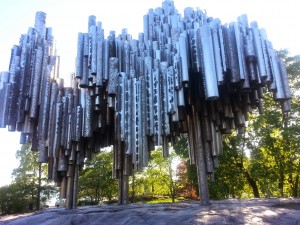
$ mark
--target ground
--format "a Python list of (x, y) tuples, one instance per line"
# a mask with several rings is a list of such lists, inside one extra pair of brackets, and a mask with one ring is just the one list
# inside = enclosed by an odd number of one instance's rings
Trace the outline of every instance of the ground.
[(154, 224), (159, 225), (169, 224), (173, 225), (194, 224), (213, 224), (217, 225), (224, 224), (247, 224), (300, 225), (300, 199), (277, 199), (248, 199), (247, 200), (233, 199), (214, 201), (208, 206), (201, 206), (199, 202), (193, 201), (183, 202), (171, 204), (172, 203), (152, 204), (131, 204), (126, 206), (122, 205), (85, 206), (72, 210), (66, 210), (63, 208), (50, 208), (39, 212), (18, 216), (10, 216), (0, 217), (0, 224), (11, 225), (68, 225), (111, 225), (115, 224), (150, 225)]

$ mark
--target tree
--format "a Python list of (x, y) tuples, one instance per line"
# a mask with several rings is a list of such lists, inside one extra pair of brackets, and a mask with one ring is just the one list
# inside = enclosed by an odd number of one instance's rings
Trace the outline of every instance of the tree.
[[(254, 197), (258, 197), (262, 194), (268, 197), (272, 197), (299, 196), (299, 170), (300, 166), (299, 157), (299, 111), (300, 107), (299, 94), (298, 90), (300, 86), (299, 78), (300, 68), (300, 64), (299, 57), (287, 57), (287, 50), (278, 51), (278, 54), (285, 62), (287, 66), (287, 70), (290, 80), (292, 96), (292, 108), (291, 112), (282, 113), (280, 109), (280, 103), (274, 102), (272, 94), (266, 92), (262, 101), (264, 113), (260, 115), (254, 110), (249, 116), (249, 124), (244, 135), (225, 136), (224, 147), (224, 155), (220, 157), (220, 166), (216, 171), (216, 177), (217, 183), (221, 178), (225, 183), (226, 174), (229, 170), (232, 177), (234, 177), (234, 170), (230, 170), (231, 165), (236, 166), (241, 171), (252, 190)], [(241, 190), (249, 193), (246, 186), (240, 185)], [(215, 188), (220, 192), (222, 186), (219, 182)], [(250, 158), (245, 156), (244, 151), (250, 152)], [(234, 179), (236, 184), (237, 179)]]
[(89, 202), (92, 204), (98, 204), (102, 199), (106, 199), (110, 200), (117, 195), (117, 181), (112, 178), (112, 151), (107, 151), (103, 150), (103, 151), (99, 153), (91, 160), (86, 160), (84, 169), (81, 172), (79, 176), (79, 198), (89, 198)]
[(187, 163), (187, 160), (185, 160), (178, 164), (176, 174), (177, 172), (177, 177), (178, 181), (181, 185), (179, 187), (177, 191), (177, 196), (181, 196), (185, 198), (188, 198), (198, 200), (199, 198), (199, 196), (197, 192), (198, 189), (195, 189), (193, 183), (193, 179), (191, 183), (189, 177), (189, 172), (188, 172), (191, 165), (190, 166), (188, 161)]
[(149, 163), (147, 167), (143, 169), (144, 170), (135, 174), (135, 192), (144, 194), (159, 195), (168, 195), (172, 198), (172, 202), (175, 202), (175, 198), (177, 193), (178, 188), (182, 186), (177, 177), (176, 169), (173, 167), (173, 163), (177, 158), (175, 152), (171, 152), (169, 157), (162, 157), (162, 150), (160, 146), (155, 150), (151, 151), (151, 155)]
[[(247, 147), (247, 143), (251, 143), (252, 141), (248, 133), (248, 129), (247, 128), (244, 134), (239, 134), (235, 132), (230, 135), (225, 135), (223, 142), (223, 154), (220, 158), (220, 166), (216, 171), (216, 176), (219, 180), (223, 180), (224, 183), (227, 184), (229, 197), (241, 197), (244, 192), (251, 196), (252, 195), (257, 198), (260, 198), (260, 194), (256, 179), (253, 176), (249, 170), (249, 159), (245, 153)], [(248, 184), (253, 194), (248, 193), (250, 191), (245, 191)]]
[(278, 103), (273, 103), (271, 94), (265, 94), (264, 103), (265, 112), (261, 115), (252, 115), (252, 134), (257, 136), (257, 145), (252, 147), (251, 156), (252, 159), (251, 168), (256, 175), (261, 177), (260, 184), (263, 193), (264, 193), (268, 196), (280, 196), (278, 197), (290, 196), (299, 197), (299, 178), (300, 168), (299, 155), (300, 157), (299, 146), (300, 143), (299, 138), (300, 131), (299, 122), (299, 115), (300, 105), (298, 88), (299, 88), (300, 58), (297, 56), (288, 58), (286, 50), (282, 50), (277, 53), (286, 62), (290, 83), (292, 96), (291, 103), (292, 108), (291, 112), (282, 113), (278, 107)]
[[(186, 197), (190, 197), (194, 199), (198, 199), (199, 197), (199, 193), (197, 173), (196, 165), (194, 165), (190, 164), (189, 156), (188, 151), (188, 141), (186, 137), (183, 137), (178, 140), (174, 146), (175, 153), (184, 160), (183, 161), (181, 167), (186, 168), (185, 170), (185, 174), (179, 171), (179, 179), (182, 177), (184, 183), (185, 183), (184, 187), (181, 190), (181, 192), (185, 192), (186, 194), (185, 198)], [(187, 177), (183, 178), (185, 176)]]
[(23, 144), (21, 149), (16, 152), (16, 158), (19, 159), (20, 163), (19, 167), (13, 170), (12, 174), (14, 178), (14, 182), (21, 186), (27, 192), (23, 193), (26, 195), (29, 202), (29, 210), (34, 208), (39, 209), (40, 199), (44, 203), (56, 194), (57, 194), (57, 189), (52, 185), (54, 184), (49, 183), (47, 173), (48, 175), (48, 168), (47, 164), (41, 164), (37, 162), (38, 157), (38, 153), (31, 151), (31, 144)]
[[(4, 213), (18, 213), (23, 212), (28, 210), (39, 209), (40, 198), (44, 203), (49, 199), (57, 192), (56, 188), (52, 185), (48, 183), (47, 175), (47, 165), (42, 165), (37, 162), (38, 156), (36, 152), (31, 152), (31, 144), (22, 145), (21, 149), (16, 152), (16, 156), (20, 163), (18, 168), (14, 169), (12, 175), (14, 178), (12, 184), (5, 186), (0, 188), (0, 201), (1, 211)], [(39, 180), (39, 174), (41, 168), (41, 176)]]
[(8, 185), (0, 187), (0, 211), (2, 214), (6, 214), (19, 213), (26, 211), (28, 206), (28, 198), (27, 200), (26, 195), (25, 191), (26, 191), (20, 183), (13, 183)]

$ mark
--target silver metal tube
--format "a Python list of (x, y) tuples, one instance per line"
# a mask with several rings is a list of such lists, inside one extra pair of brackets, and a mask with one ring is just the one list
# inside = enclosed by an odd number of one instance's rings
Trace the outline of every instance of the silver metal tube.
[(118, 75), (118, 62), (119, 62), (118, 58), (113, 57), (109, 59), (109, 79), (107, 89), (108, 95), (113, 96), (116, 94), (117, 79)]
[(68, 103), (69, 99), (65, 96), (63, 96), (62, 99), (62, 113), (61, 130), (61, 136), (60, 143), (61, 147), (65, 148), (66, 144), (67, 134), (68, 118)]
[(160, 79), (160, 74), (158, 64), (159, 63), (157, 59), (155, 59), (154, 62), (155, 67), (153, 71), (153, 103), (154, 123), (154, 134), (156, 145), (158, 145), (158, 146), (162, 144), (161, 135), (161, 128), (162, 124), (161, 113), (161, 107), (160, 100), (161, 98), (159, 81)]
[(34, 74), (33, 81), (33, 85), (31, 98), (30, 113), (29, 111), (30, 118), (36, 118), (37, 116), (37, 111), (39, 99), (41, 76), (42, 78), (42, 67), (43, 55), (43, 51), (42, 47), (38, 47), (36, 52), (35, 59)]
[(82, 80), (81, 78), (79, 86), (82, 88), (87, 88), (89, 84), (89, 76), (88, 61), (88, 57), (83, 57), (83, 67)]
[(97, 71), (97, 29), (96, 25), (91, 25), (89, 29), (89, 47), (90, 51), (89, 58), (89, 65), (90, 71), (92, 75), (96, 75)]
[[(221, 52), (221, 49), (224, 51), (224, 47), (222, 49), (219, 41), (219, 26), (218, 26), (220, 22), (219, 20), (214, 20), (211, 24), (212, 37), (213, 49), (214, 53), (215, 65), (216, 72), (218, 85), (220, 85), (224, 84), (224, 77), (222, 63), (221, 53), (225, 54), (224, 53), (224, 52)], [(226, 63), (223, 63), (223, 67), (224, 65)], [(226, 71), (226, 66), (225, 69)]]
[(147, 132), (147, 112), (146, 95), (146, 80), (145, 76), (140, 76), (140, 123), (140, 129), (141, 131), (140, 136), (141, 144), (140, 142), (139, 157), (139, 163), (141, 168), (148, 164), (148, 149)]
[[(131, 140), (130, 142), (131, 124), (132, 120), (131, 119), (131, 98), (131, 79), (126, 79), (126, 77), (123, 79), (125, 80), (125, 84), (124, 89), (125, 89), (124, 102), (124, 115), (127, 119), (124, 122), (124, 129), (125, 147), (125, 152), (126, 154), (130, 154), (132, 153)], [(129, 117), (130, 119), (128, 119)]]
[(96, 54), (97, 52), (96, 63), (96, 87), (101, 86), (103, 85), (104, 67), (104, 55), (103, 51), (104, 39), (103, 41), (104, 31), (100, 28), (98, 26), (97, 31), (97, 47)]
[(238, 60), (238, 56), (236, 43), (234, 33), (234, 27), (231, 26), (227, 28), (228, 27), (223, 26), (223, 30), (226, 37), (226, 49), (228, 60), (228, 68), (230, 76), (230, 82), (234, 84), (240, 82), (241, 78), (239, 72), (240, 72)]
[(265, 80), (267, 83), (267, 84), (271, 83), (274, 75), (273, 76), (272, 68), (271, 70), (272, 65), (269, 58), (270, 56), (268, 50), (268, 41), (266, 35), (266, 33), (264, 29), (260, 29), (259, 31), (262, 45), (262, 49), (263, 53), (265, 66), (267, 73), (267, 78), (266, 76)]
[(103, 64), (103, 81), (107, 81), (109, 78), (109, 56), (110, 58), (109, 49), (109, 44), (108, 40), (104, 40), (104, 44), (103, 48), (104, 46), (103, 53), (104, 51)]
[(75, 121), (75, 132), (74, 141), (80, 141), (82, 129), (82, 123), (83, 111), (81, 106), (80, 105), (76, 107), (76, 112), (75, 116), (76, 114)]
[(210, 174), (214, 172), (213, 160), (212, 159), (212, 154), (214, 154), (215, 146), (213, 140), (212, 142), (208, 142), (206, 140), (203, 144), (203, 148), (205, 156), (206, 167), (206, 171), (209, 175)]
[(56, 102), (55, 113), (55, 121), (54, 119), (55, 125), (54, 123), (53, 144), (52, 157), (54, 157), (54, 158), (59, 156), (60, 145), (61, 135), (62, 129), (61, 131), (62, 125), (62, 103), (58, 102), (57, 104)]
[(160, 67), (160, 74), (161, 72), (160, 79), (160, 86), (159, 84), (160, 94), (161, 113), (162, 123), (162, 134), (165, 135), (169, 135), (170, 133), (170, 129), (168, 111), (168, 88), (167, 81), (168, 77), (167, 72), (168, 74), (167, 62), (161, 62)]
[(269, 41), (268, 46), (268, 52), (270, 57), (269, 60), (270, 60), (273, 77), (274, 81), (275, 79), (276, 89), (274, 93), (274, 99), (277, 100), (281, 100), (285, 99), (284, 92), (284, 88), (281, 77), (280, 70), (279, 66), (277, 61), (278, 59), (273, 48), (271, 43)]
[(175, 101), (178, 100), (175, 98), (175, 94), (174, 77), (174, 71), (173, 66), (169, 66), (167, 72), (167, 89), (168, 97), (167, 95), (168, 110), (167, 110), (169, 114), (174, 114), (176, 111), (175, 105)]
[(87, 58), (89, 57), (89, 37), (88, 33), (84, 33), (83, 36), (83, 56)]
[(249, 76), (252, 83), (256, 84), (258, 81), (256, 63), (255, 48), (254, 44), (253, 43), (253, 38), (252, 33), (249, 33), (248, 35), (244, 37), (245, 46), (244, 44), (245, 52), (245, 54), (248, 66)]
[(0, 90), (0, 128), (5, 128), (7, 124), (8, 107), (9, 105), (9, 98), (11, 90), (11, 85), (6, 83), (5, 82)]
[(201, 43), (203, 53), (203, 57), (205, 84), (206, 99), (209, 100), (213, 100), (218, 98), (219, 96), (218, 88), (217, 83), (216, 71), (214, 58), (213, 47), (211, 31), (210, 27), (207, 25), (203, 25), (205, 26), (200, 27), (200, 31)]
[(239, 73), (241, 80), (244, 80), (246, 75), (246, 67), (245, 63), (244, 48), (243, 38), (241, 36), (240, 28), (236, 22), (233, 22), (228, 25), (233, 27), (230, 29), (234, 29), (235, 42), (236, 46), (238, 59), (239, 69)]
[(120, 138), (123, 142), (124, 141), (125, 135), (125, 83), (126, 75), (124, 72), (120, 72), (118, 76), (118, 82), (116, 100), (116, 110), (120, 117), (120, 124), (117, 125), (121, 127), (119, 129), (120, 131)]
[(83, 111), (82, 134), (83, 137), (92, 137), (93, 133), (92, 125), (93, 123), (92, 105), (92, 101), (91, 97), (88, 92), (88, 91), (84, 89), (85, 90), (80, 90), (83, 91), (85, 100), (85, 104), (83, 108)]
[(139, 168), (140, 162), (140, 151), (142, 150), (141, 146), (142, 146), (141, 132), (142, 128), (141, 113), (141, 87), (140, 80), (138, 80), (134, 79), (134, 92), (133, 92), (135, 97), (134, 98), (134, 109), (135, 113), (133, 121), (134, 121), (134, 126), (133, 124), (134, 131), (133, 136), (134, 134), (134, 140), (133, 147), (134, 145), (133, 159), (133, 163), (135, 163)]
[(290, 99), (291, 98), (291, 94), (289, 84), (288, 76), (285, 64), (284, 63), (281, 59), (278, 59), (278, 62), (281, 76), (283, 88), (284, 94), (286, 99)]
[(76, 78), (81, 79), (82, 79), (83, 75), (83, 62), (84, 46), (84, 37), (83, 33), (78, 33), (77, 48), (76, 66)]
[(186, 36), (186, 35), (180, 34), (179, 41), (179, 52), (181, 59), (182, 76), (181, 81), (186, 84), (189, 80), (188, 62), (187, 41)]
[(39, 154), (38, 157), (38, 162), (41, 163), (47, 163), (48, 161), (48, 149), (45, 148), (45, 141), (43, 140), (39, 140), (38, 147)]
[(34, 27), (37, 33), (39, 38), (44, 38), (46, 33), (46, 26), (45, 28), (46, 21), (46, 13), (39, 11), (40, 12), (36, 12), (35, 18), (35, 22)]
[[(49, 121), (50, 100), (51, 98), (51, 86), (50, 73), (47, 73), (46, 77), (44, 78), (44, 82), (42, 90), (41, 102), (39, 114), (39, 123), (38, 127), (39, 131), (38, 135), (40, 140), (43, 140), (47, 138)], [(48, 69), (47, 72), (49, 72)]]
[(258, 68), (259, 74), (262, 79), (265, 79), (267, 76), (267, 72), (265, 62), (266, 59), (264, 59), (263, 48), (262, 41), (261, 39), (259, 30), (256, 23), (251, 23), (251, 32), (253, 36), (253, 42), (255, 50), (255, 52)]
[(209, 203), (209, 198), (208, 185), (207, 181), (206, 176), (207, 175), (206, 170), (205, 155), (203, 147), (201, 133), (200, 134), (201, 128), (200, 122), (198, 114), (195, 109), (194, 107), (193, 109), (193, 116), (194, 120), (195, 140), (195, 148), (196, 153), (195, 155), (196, 157), (197, 173), (199, 185), (199, 193), (201, 197), (202, 195), (201, 201), (200, 199), (202, 205), (208, 205)]
[(154, 113), (153, 108), (153, 77), (152, 73), (153, 67), (153, 62), (151, 57), (145, 57), (145, 70), (146, 86), (147, 96), (146, 94), (147, 112), (147, 135), (152, 136), (154, 132), (154, 121), (153, 117)]

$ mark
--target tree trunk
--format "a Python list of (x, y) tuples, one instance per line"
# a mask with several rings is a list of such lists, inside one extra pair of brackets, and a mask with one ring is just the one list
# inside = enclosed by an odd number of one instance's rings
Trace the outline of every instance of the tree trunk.
[(254, 197), (256, 198), (260, 198), (259, 190), (256, 182), (253, 178), (252, 179), (248, 171), (244, 170), (243, 171), (243, 172), (247, 180), (253, 191)]
[[(93, 202), (93, 203), (97, 202), (98, 202), (99, 196), (98, 188), (95, 188), (95, 198)], [(94, 202), (94, 201), (95, 201), (96, 202)]]
[[(244, 154), (244, 150), (246, 138), (245, 134), (245, 132), (243, 138), (243, 142), (242, 153), (241, 162), (236, 164), (241, 170), (245, 176), (248, 182), (251, 187), (255, 198), (260, 198), (259, 190), (256, 182), (250, 175), (248, 171), (244, 168), (243, 162)], [(237, 158), (236, 159), (237, 161)]]
[(260, 198), (259, 190), (256, 182), (250, 175), (249, 173), (244, 167), (242, 163), (237, 163), (236, 166), (240, 168), (242, 171), (248, 182), (251, 187), (255, 198)]
[(39, 168), (38, 183), (37, 198), (36, 206), (37, 210), (40, 210), (41, 208), (40, 200), (41, 184), (41, 163), (39, 163)]
[(298, 192), (299, 188), (299, 175), (298, 173), (295, 179), (295, 182), (293, 190), (293, 197), (298, 198), (299, 196), (299, 190)]
[(284, 196), (284, 176), (283, 172), (280, 172), (280, 174), (278, 186), (280, 193), (280, 197), (283, 198)]
[(173, 190), (172, 197), (172, 203), (175, 203), (175, 192)]

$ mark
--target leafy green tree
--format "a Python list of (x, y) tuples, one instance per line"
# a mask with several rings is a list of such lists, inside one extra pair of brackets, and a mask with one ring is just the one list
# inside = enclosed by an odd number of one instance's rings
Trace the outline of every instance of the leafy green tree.
[[(16, 157), (20, 162), (19, 167), (13, 170), (12, 174), (14, 178), (14, 182), (27, 191), (24, 194), (28, 200), (29, 209), (39, 208), (40, 200), (43, 200), (44, 202), (52, 197), (57, 191), (53, 185), (48, 182), (47, 173), (47, 165), (40, 165), (37, 161), (38, 157), (38, 153), (31, 151), (31, 144), (22, 145), (21, 149), (16, 152)], [(41, 174), (38, 173), (41, 172)]]
[(117, 195), (117, 181), (112, 178), (112, 160), (113, 156), (111, 151), (102, 151), (95, 156), (93, 160), (86, 160), (84, 169), (81, 172), (79, 176), (79, 198), (89, 198), (90, 204), (98, 204), (102, 199), (106, 199), (110, 200)]
[[(225, 136), (224, 140), (224, 154), (219, 158), (220, 162), (220, 167), (215, 171), (216, 183), (210, 186), (210, 188), (214, 187), (215, 191), (210, 189), (211, 194), (217, 193), (218, 195), (224, 190), (228, 189), (228, 184), (233, 185), (241, 184), (237, 190), (250, 194), (250, 186), (254, 197), (258, 197), (262, 194), (267, 197), (274, 197), (299, 196), (299, 170), (300, 166), (299, 157), (299, 111), (300, 107), (299, 96), (299, 80), (300, 64), (299, 57), (288, 57), (286, 49), (277, 53), (286, 63), (291, 86), (292, 97), (291, 101), (292, 109), (290, 113), (281, 113), (279, 102), (274, 102), (273, 97), (270, 93), (265, 93), (263, 101), (264, 114), (260, 115), (255, 111), (249, 115), (249, 124), (244, 135)], [(232, 166), (237, 167), (245, 181), (238, 177)], [(250, 159), (243, 153), (246, 151), (250, 152)], [(228, 171), (230, 176), (225, 175)], [(229, 183), (225, 185), (228, 178)], [(221, 193), (220, 197), (224, 197)], [(247, 182), (243, 185), (244, 181)]]
[[(300, 155), (299, 149), (300, 139), (299, 113), (300, 109), (300, 56), (288, 56), (287, 50), (282, 50), (277, 53), (287, 66), (287, 71), (289, 78), (292, 96), (291, 101), (291, 112), (286, 113), (282, 113), (280, 109), (280, 102), (274, 102), (272, 94), (266, 92), (262, 102), (264, 110), (264, 114), (260, 115), (255, 110), (249, 116), (249, 124), (244, 135), (233, 134), (224, 136), (223, 145), (223, 154), (219, 158), (219, 167), (215, 171), (214, 182), (209, 181), (209, 186), (211, 198), (218, 199), (232, 197), (237, 197), (250, 196), (259, 197), (263, 195), (267, 197), (284, 197), (288, 196), (299, 197)], [(187, 141), (183, 139), (175, 147), (175, 151), (186, 158), (188, 157), (187, 145)], [(194, 176), (195, 184), (197, 181), (196, 175)]]
[(29, 202), (30, 208), (33, 208), (34, 205), (38, 210), (41, 200), (43, 204), (49, 199), (57, 194), (58, 190), (52, 183), (48, 181), (48, 164), (42, 164), (38, 163), (38, 153), (31, 150), (31, 144), (26, 144), (22, 145), (21, 149), (16, 152), (16, 158), (19, 159), (20, 163), (18, 168), (14, 169), (12, 174), (14, 178), (14, 182), (19, 184), (21, 186), (26, 190), (25, 194)]
[(26, 211), (28, 206), (28, 200), (26, 197), (26, 191), (20, 183), (13, 183), (8, 185), (0, 187), (0, 212), (3, 214), (7, 214), (20, 213)]
[(217, 198), (226, 198), (230, 197), (237, 198), (235, 197), (241, 198), (244, 193), (248, 196), (259, 198), (260, 196), (258, 187), (257, 182), (249, 170), (249, 160), (246, 154), (246, 143), (251, 142), (246, 128), (246, 133), (242, 134), (242, 135), (235, 132), (230, 135), (225, 135), (223, 139), (223, 154), (219, 158), (219, 168), (216, 169), (215, 174), (215, 179), (216, 181), (210, 184), (212, 188), (217, 189), (213, 186), (217, 186), (218, 193), (217, 194)]
[(251, 153), (250, 169), (252, 174), (257, 178), (261, 191), (267, 198), (272, 196), (281, 197), (292, 196), (299, 197), (299, 181), (300, 165), (299, 156), (300, 158), (299, 146), (300, 142), (299, 137), (300, 131), (299, 122), (299, 111), (300, 107), (299, 94), (299, 86), (300, 60), (299, 56), (289, 57), (286, 50), (282, 50), (277, 53), (284, 61), (287, 66), (287, 70), (290, 82), (292, 96), (291, 103), (292, 108), (291, 112), (282, 113), (280, 109), (280, 104), (273, 101), (271, 93), (266, 93), (263, 101), (264, 109), (264, 115), (252, 114), (250, 117), (249, 133), (252, 137), (252, 143), (248, 143), (248, 147)]
[(26, 211), (40, 208), (40, 200), (44, 203), (53, 196), (57, 193), (57, 189), (53, 185), (48, 182), (47, 173), (47, 165), (40, 165), (37, 161), (38, 157), (37, 152), (32, 152), (30, 143), (25, 145), (22, 145), (21, 149), (16, 152), (16, 156), (20, 163), (18, 168), (14, 169), (12, 175), (14, 178), (12, 184), (5, 186), (0, 188), (0, 199), (1, 211), (4, 213), (18, 213)]
[(175, 202), (175, 199), (178, 188), (181, 187), (181, 184), (177, 178), (176, 169), (172, 167), (175, 160), (176, 156), (175, 152), (171, 152), (169, 157), (162, 157), (162, 150), (160, 146), (155, 150), (151, 151), (151, 155), (148, 167), (144, 168), (143, 171), (135, 174), (135, 189), (140, 193), (148, 195), (168, 195), (172, 198), (172, 202)]

